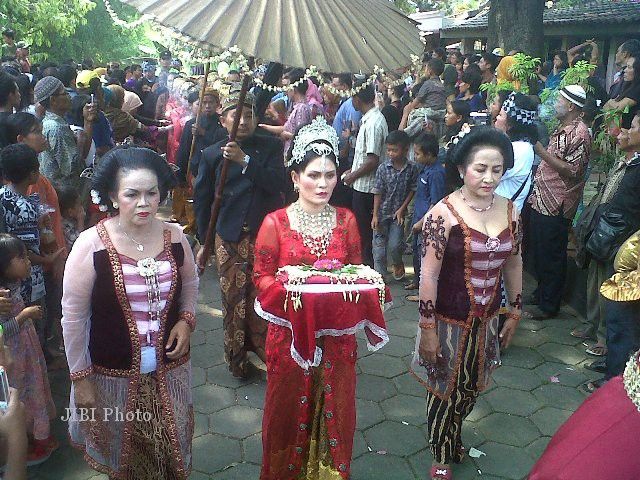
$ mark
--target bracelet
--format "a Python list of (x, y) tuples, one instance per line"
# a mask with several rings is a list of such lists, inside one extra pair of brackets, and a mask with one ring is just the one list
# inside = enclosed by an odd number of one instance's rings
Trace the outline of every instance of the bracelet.
[(184, 321), (190, 328), (192, 332), (195, 330), (196, 326), (196, 321), (195, 314), (191, 312), (184, 311), (179, 313), (178, 321)]
[(422, 329), (434, 329), (436, 328), (436, 324), (434, 321), (433, 323), (419, 322), (419, 327)]

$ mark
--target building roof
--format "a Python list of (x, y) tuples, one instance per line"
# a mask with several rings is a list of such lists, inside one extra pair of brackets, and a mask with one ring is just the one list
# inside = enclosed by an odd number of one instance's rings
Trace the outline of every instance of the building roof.
[[(634, 0), (590, 0), (571, 7), (546, 9), (543, 14), (543, 25), (556, 25), (569, 24), (573, 25), (584, 24), (619, 24), (636, 22), (640, 21), (640, 1)], [(444, 28), (441, 30), (485, 30), (488, 26), (488, 7), (474, 17)]]

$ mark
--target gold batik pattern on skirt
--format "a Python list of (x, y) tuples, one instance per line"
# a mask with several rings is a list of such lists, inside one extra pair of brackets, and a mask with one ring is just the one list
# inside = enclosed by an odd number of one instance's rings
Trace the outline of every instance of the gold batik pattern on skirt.
[(463, 420), (470, 414), (476, 402), (478, 395), (478, 372), (480, 360), (479, 343), (480, 320), (475, 317), (461, 353), (462, 360), (453, 392), (447, 400), (443, 400), (431, 392), (427, 392), (427, 425), (430, 448), (436, 462), (442, 464), (458, 463), (462, 461), (462, 441), (461, 437)]
[(244, 376), (246, 372), (246, 357), (248, 351), (254, 351), (264, 362), (265, 358), (265, 343), (267, 328), (267, 322), (255, 313), (254, 306), (257, 291), (252, 280), (254, 264), (254, 247), (255, 239), (249, 232), (242, 232), (238, 242), (227, 242), (217, 235), (215, 239), (215, 250), (222, 294), (225, 358), (233, 374), (237, 376)]
[[(133, 410), (141, 421), (136, 420), (132, 421), (131, 454), (125, 467), (125, 479), (130, 480), (177, 480), (181, 478), (176, 475), (173, 459), (174, 455), (167, 429), (163, 421), (162, 408), (159, 391), (157, 387), (157, 381), (154, 374), (142, 374), (140, 378), (137, 394), (134, 401)], [(145, 422), (145, 417), (151, 419)]]
[(329, 437), (325, 420), (326, 411), (325, 406), (323, 368), (317, 368), (313, 370), (313, 374), (315, 397), (313, 403), (314, 407), (312, 420), (308, 455), (302, 469), (299, 480), (342, 480), (340, 473), (334, 468), (329, 446)]

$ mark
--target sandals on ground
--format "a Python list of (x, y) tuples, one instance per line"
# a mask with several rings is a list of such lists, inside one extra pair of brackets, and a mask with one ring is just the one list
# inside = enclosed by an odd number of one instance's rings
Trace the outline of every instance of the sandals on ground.
[(407, 290), (415, 290), (419, 288), (419, 287), (416, 283), (412, 281), (404, 286), (404, 289)]
[(452, 472), (451, 468), (441, 465), (433, 465), (430, 470), (430, 478), (433, 480), (452, 480)]
[(586, 349), (586, 353), (593, 356), (606, 356), (607, 352), (607, 347), (603, 345), (597, 343), (592, 346)]

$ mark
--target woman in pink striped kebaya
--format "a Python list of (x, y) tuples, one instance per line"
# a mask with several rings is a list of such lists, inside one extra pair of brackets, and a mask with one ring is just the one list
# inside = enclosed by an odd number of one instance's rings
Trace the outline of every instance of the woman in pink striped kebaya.
[(82, 233), (74, 244), (66, 265), (64, 280), (62, 327), (72, 383), (69, 414), (69, 432), (72, 443), (84, 452), (86, 461), (95, 469), (108, 474), (111, 478), (180, 480), (188, 478), (191, 467), (191, 443), (193, 432), (193, 417), (191, 392), (190, 335), (195, 326), (195, 307), (198, 290), (198, 278), (192, 251), (181, 229), (154, 218), (159, 206), (175, 183), (173, 172), (166, 162), (152, 150), (134, 147), (119, 147), (105, 155), (93, 174), (91, 197), (102, 211), (111, 211), (111, 217)]
[[(471, 413), (479, 392), (487, 388), (492, 370), (500, 365), (500, 349), (509, 345), (521, 316), (522, 262), (520, 253), (521, 229), (518, 212), (511, 201), (494, 194), (504, 172), (514, 165), (513, 149), (509, 137), (492, 127), (475, 127), (462, 130), (450, 143), (449, 158), (458, 170), (464, 185), (436, 204), (425, 216), (423, 223), (422, 260), (419, 292), (419, 327), (412, 371), (427, 390), (427, 408), (428, 432), (433, 460), (431, 478), (445, 480), (452, 479), (451, 462), (462, 462), (465, 450), (461, 441), (462, 421)], [(498, 313), (501, 301), (500, 279), (503, 276), (509, 303), (509, 312), (504, 326), (500, 327)]]

